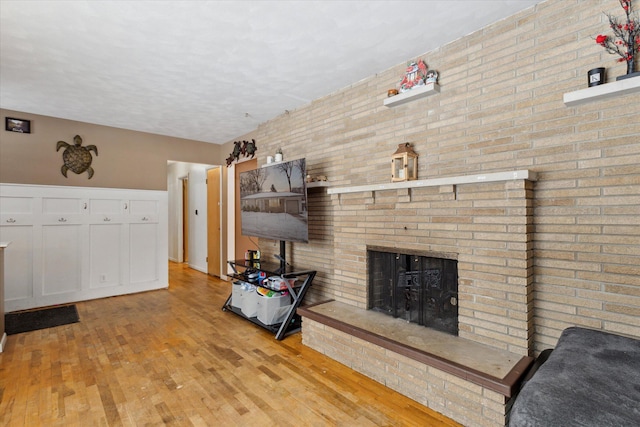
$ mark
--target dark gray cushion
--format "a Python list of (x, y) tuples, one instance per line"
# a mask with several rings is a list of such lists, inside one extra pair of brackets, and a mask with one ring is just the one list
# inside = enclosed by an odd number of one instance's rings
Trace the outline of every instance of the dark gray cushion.
[(599, 427), (640, 426), (640, 340), (634, 339), (600, 331), (571, 327), (563, 332), (555, 348), (548, 359), (524, 386), (515, 401), (510, 414), (509, 427), (565, 426), (595, 426)]

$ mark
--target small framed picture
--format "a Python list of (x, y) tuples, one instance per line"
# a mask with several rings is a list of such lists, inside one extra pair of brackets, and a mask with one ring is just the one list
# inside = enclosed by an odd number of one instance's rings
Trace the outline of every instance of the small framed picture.
[(8, 131), (23, 133), (31, 133), (31, 125), (30, 120), (19, 119), (17, 118), (5, 117), (5, 130)]

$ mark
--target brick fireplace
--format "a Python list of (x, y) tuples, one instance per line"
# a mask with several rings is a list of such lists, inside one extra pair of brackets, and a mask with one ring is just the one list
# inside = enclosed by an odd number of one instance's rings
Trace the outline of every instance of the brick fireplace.
[[(533, 355), (532, 273), (532, 203), (534, 174), (526, 170), (389, 184), (336, 188), (330, 188), (334, 218), (334, 272), (340, 283), (334, 283), (333, 300), (343, 308), (365, 311), (369, 308), (367, 248), (386, 248), (391, 252), (441, 254), (457, 259), (458, 289), (457, 301), (458, 319), (458, 337), (451, 337), (457, 346), (464, 343), (501, 352), (499, 357), (516, 360)], [(377, 374), (366, 369), (367, 356), (357, 361), (358, 353), (367, 354), (367, 338), (348, 339), (348, 331), (341, 346), (354, 346), (352, 350), (329, 348), (347, 329), (331, 330), (332, 338), (324, 336), (328, 329), (311, 318), (303, 328), (303, 343), (327, 354), (346, 354), (335, 358), (436, 410), (467, 425), (505, 425), (511, 395), (463, 373), (456, 376), (456, 369), (466, 362), (453, 362), (441, 370), (426, 361), (426, 366), (417, 368), (413, 363), (404, 359), (403, 350), (395, 350), (380, 341), (373, 340), (385, 354), (384, 369)], [(413, 385), (397, 384), (395, 378), (402, 378), (408, 371)], [(458, 403), (450, 392), (456, 388), (467, 397)], [(442, 391), (430, 376), (433, 369), (438, 371), (436, 383), (446, 383)], [(502, 382), (501, 373), (489, 373), (485, 376)], [(447, 354), (438, 354), (434, 359), (446, 362)], [(391, 370), (397, 371), (390, 378), (385, 375)], [(423, 383), (422, 387), (414, 387), (417, 382)], [(468, 408), (464, 402), (473, 402)]]

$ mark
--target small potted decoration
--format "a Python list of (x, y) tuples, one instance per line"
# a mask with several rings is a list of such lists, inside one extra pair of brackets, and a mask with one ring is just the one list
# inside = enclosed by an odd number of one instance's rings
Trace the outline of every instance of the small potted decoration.
[(282, 149), (280, 148), (278, 148), (275, 153), (275, 162), (280, 162), (283, 160), (283, 156)]
[(620, 56), (618, 62), (627, 62), (627, 75), (619, 76), (616, 80), (639, 76), (640, 72), (635, 72), (634, 69), (636, 52), (640, 52), (640, 23), (637, 16), (632, 13), (632, 0), (619, 0), (620, 4), (624, 11), (626, 16), (626, 20), (621, 21), (609, 14), (605, 14), (608, 18), (610, 27), (614, 34), (613, 38), (606, 35), (598, 35), (595, 39), (596, 43), (605, 48), (608, 53)]

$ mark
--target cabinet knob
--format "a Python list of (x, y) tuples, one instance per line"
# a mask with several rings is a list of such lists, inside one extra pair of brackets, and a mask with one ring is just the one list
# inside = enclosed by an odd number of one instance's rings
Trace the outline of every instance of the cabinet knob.
[(105, 217), (103, 220), (103, 221), (108, 222), (112, 221), (111, 220), (109, 217)]
[(8, 223), (15, 223), (16, 221), (15, 219), (11, 218), (10, 218), (5, 221)]
[(148, 221), (149, 219), (149, 218), (145, 216), (145, 217), (142, 218), (142, 221)]
[(58, 219), (58, 222), (68, 222), (66, 221), (68, 220), (63, 217), (62, 217)]

